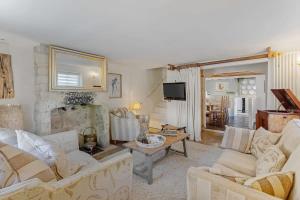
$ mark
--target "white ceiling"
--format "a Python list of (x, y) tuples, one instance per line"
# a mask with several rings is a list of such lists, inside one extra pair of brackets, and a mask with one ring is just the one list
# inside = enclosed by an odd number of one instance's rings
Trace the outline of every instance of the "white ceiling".
[(203, 61), (247, 55), (263, 51), (266, 47), (271, 46), (276, 49), (284, 50), (297, 49), (300, 45), (300, 0), (294, 0), (0, 0), (0, 29), (23, 35), (39, 42), (57, 45), (107, 56), (111, 62), (127, 66), (152, 67), (162, 66), (171, 63), (181, 63), (199, 60)]

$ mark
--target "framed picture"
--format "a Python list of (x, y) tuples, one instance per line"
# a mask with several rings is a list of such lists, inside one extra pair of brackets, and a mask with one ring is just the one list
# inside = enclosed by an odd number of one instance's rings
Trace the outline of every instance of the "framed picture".
[(108, 73), (108, 86), (109, 98), (121, 98), (122, 96), (122, 75), (120, 74), (112, 73)]
[(228, 90), (228, 82), (216, 82), (216, 91), (221, 92), (223, 92)]

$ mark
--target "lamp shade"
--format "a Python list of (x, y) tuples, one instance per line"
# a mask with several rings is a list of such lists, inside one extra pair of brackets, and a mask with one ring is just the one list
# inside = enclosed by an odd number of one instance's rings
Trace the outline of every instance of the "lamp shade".
[(0, 127), (4, 128), (17, 129), (23, 129), (23, 114), (22, 109), (20, 105), (0, 105)]
[(133, 102), (130, 107), (131, 107), (131, 110), (140, 110), (142, 107), (140, 102)]

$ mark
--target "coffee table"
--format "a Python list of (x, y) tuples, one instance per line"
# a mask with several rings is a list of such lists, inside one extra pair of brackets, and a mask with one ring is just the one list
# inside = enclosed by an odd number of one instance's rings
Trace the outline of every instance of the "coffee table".
[[(143, 148), (137, 145), (135, 141), (133, 141), (123, 144), (123, 146), (129, 149), (132, 154), (134, 150), (141, 153), (145, 155), (145, 160), (144, 167), (141, 169), (137, 169), (135, 166), (133, 170), (135, 174), (147, 179), (149, 185), (153, 183), (153, 161), (152, 156), (157, 153), (163, 150), (166, 150), (166, 153), (164, 157), (166, 157), (170, 150), (181, 154), (187, 157), (186, 142), (186, 138), (190, 135), (182, 132), (178, 132), (176, 136), (165, 136), (166, 138), (165, 144), (160, 147), (156, 148)], [(171, 148), (172, 145), (179, 142), (182, 142), (183, 146), (183, 150), (182, 152)]]

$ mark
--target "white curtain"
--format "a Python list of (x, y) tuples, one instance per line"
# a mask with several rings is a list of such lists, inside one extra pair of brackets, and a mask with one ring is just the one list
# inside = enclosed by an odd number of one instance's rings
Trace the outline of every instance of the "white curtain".
[(279, 105), (279, 103), (272, 93), (270, 89), (291, 89), (295, 95), (299, 98), (300, 98), (300, 67), (297, 60), (300, 54), (296, 51), (292, 52), (287, 52), (277, 56), (269, 60), (268, 71), (268, 104), (268, 109), (276, 109)]
[(188, 68), (190, 69), (185, 69), (180, 71), (179, 74), (179, 80), (182, 81), (186, 82), (186, 100), (185, 102), (181, 102), (177, 104), (177, 121), (179, 126), (186, 126), (187, 128), (187, 132), (191, 134), (190, 138), (191, 140), (200, 141), (201, 139), (201, 87), (200, 82), (201, 84), (200, 73), (200, 68)]

